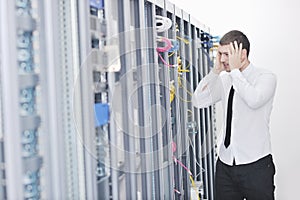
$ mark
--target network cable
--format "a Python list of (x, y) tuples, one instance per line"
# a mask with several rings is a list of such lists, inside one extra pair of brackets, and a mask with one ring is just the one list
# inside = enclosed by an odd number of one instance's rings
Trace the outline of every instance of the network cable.
[(167, 66), (172, 67), (176, 67), (177, 65), (178, 64), (172, 65), (173, 64), (168, 64), (167, 61), (164, 60), (160, 53), (175, 51), (179, 48), (179, 44), (178, 46), (177, 43), (172, 40), (169, 39), (165, 37), (157, 36), (157, 42), (161, 42), (165, 43), (165, 46), (161, 47), (157, 47), (156, 50), (158, 53), (158, 55), (162, 62)]
[(157, 52), (161, 53), (162, 52), (167, 52), (172, 48), (172, 44), (171, 40), (165, 37), (157, 36), (157, 42), (162, 42), (166, 44), (164, 47), (158, 47), (156, 48)]
[(170, 29), (172, 25), (172, 21), (169, 18), (157, 15), (156, 16), (156, 31), (159, 32), (164, 32), (169, 29)]

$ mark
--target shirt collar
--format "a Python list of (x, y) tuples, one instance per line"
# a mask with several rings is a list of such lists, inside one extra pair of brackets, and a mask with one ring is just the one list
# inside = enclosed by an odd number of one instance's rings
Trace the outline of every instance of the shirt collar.
[(249, 76), (249, 75), (251, 72), (253, 68), (253, 66), (251, 62), (242, 72), (242, 73), (245, 77)]

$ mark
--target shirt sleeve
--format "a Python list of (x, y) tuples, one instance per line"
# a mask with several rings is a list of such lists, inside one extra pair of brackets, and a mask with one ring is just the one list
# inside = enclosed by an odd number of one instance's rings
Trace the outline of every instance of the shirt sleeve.
[(222, 85), (221, 80), (219, 75), (215, 73), (211, 69), (210, 73), (205, 76), (200, 82), (192, 96), (192, 102), (193, 106), (200, 108), (208, 107), (209, 106), (217, 102), (221, 99), (221, 93)]
[(259, 74), (255, 82), (255, 84), (250, 84), (245, 78), (242, 73), (237, 69), (233, 69), (230, 73), (233, 82), (233, 86), (235, 90), (246, 103), (249, 107), (253, 109), (257, 109), (264, 105), (274, 96), (277, 82), (276, 76), (273, 73), (269, 72), (263, 72)]

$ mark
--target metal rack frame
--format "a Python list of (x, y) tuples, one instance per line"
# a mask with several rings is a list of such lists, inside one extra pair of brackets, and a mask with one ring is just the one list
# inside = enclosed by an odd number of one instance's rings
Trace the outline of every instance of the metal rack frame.
[[(42, 199), (195, 199), (195, 190), (202, 199), (213, 199), (214, 175), (214, 168), (216, 156), (215, 127), (215, 108), (196, 109), (192, 106), (191, 95), (198, 83), (210, 70), (209, 47), (203, 41), (203, 33), (209, 34), (209, 28), (175, 5), (166, 0), (99, 0), (62, 0), (46, 1), (28, 0), (33, 16), (17, 17), (22, 9), (17, 9), (21, 1), (1, 1), (0, 23), (0, 67), (0, 113), (0, 142), (0, 199), (26, 199), (32, 197)], [(36, 38), (29, 53), (34, 57), (33, 64), (36, 68), (33, 73), (20, 73), (18, 38), (21, 30), (34, 33)], [(171, 66), (166, 66), (156, 51), (158, 35), (179, 41), (179, 49), (170, 57), (168, 52), (161, 53), (162, 58)], [(19, 111), (23, 100), (20, 92), (29, 87), (38, 88), (34, 101), (36, 110), (31, 116)], [(24, 140), (22, 135), (25, 129), (39, 129), (36, 139), (37, 151), (31, 158), (25, 158), (23, 146)], [(156, 30), (156, 15), (169, 18), (172, 22), (172, 28), (160, 34)], [(33, 172), (38, 172), (36, 196), (26, 190), (27, 178)], [(170, 87), (175, 87), (175, 99), (170, 103)], [(102, 125), (97, 122), (97, 116), (106, 116)], [(181, 57), (182, 69), (178, 69), (178, 57)], [(95, 109), (98, 104), (106, 106), (104, 110)], [(185, 38), (187, 42), (177, 38)], [(195, 187), (190, 180), (195, 181)]]

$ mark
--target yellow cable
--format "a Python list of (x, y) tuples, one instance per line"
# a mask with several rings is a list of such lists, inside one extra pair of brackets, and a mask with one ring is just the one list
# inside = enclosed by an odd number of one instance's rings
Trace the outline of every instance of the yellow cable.
[(174, 55), (175, 53), (175, 51), (172, 52), (172, 53), (167, 56), (170, 57)]
[(182, 97), (178, 96), (181, 101), (188, 103), (192, 102), (193, 101), (183, 99)]
[(188, 116), (188, 117), (192, 116), (193, 113), (192, 110), (188, 109), (187, 112), (191, 114), (189, 115)]
[(178, 36), (176, 36), (176, 38), (182, 41), (186, 44), (189, 44), (190, 43), (189, 40), (182, 38)]
[(173, 79), (170, 83), (170, 102), (171, 104), (174, 99), (175, 97), (175, 87)]
[(182, 85), (181, 80), (179, 75), (177, 79), (178, 79), (178, 86), (181, 87)]
[(182, 72), (180, 73), (185, 72), (191, 72), (189, 70), (185, 69), (178, 69), (178, 72)]
[(178, 70), (178, 72), (190, 72), (188, 69), (190, 65), (190, 63), (184, 68), (186, 69), (182, 69), (182, 61), (180, 57), (181, 56), (177, 56)]
[(190, 178), (190, 179), (192, 183), (192, 188), (193, 186), (196, 191), (197, 193), (198, 200), (200, 200), (199, 194), (197, 190), (197, 188), (193, 179), (191, 175)]
[(181, 69), (182, 63), (180, 56), (177, 56), (177, 61), (178, 69)]
[(190, 67), (190, 63), (184, 68), (187, 69)]
[(179, 28), (177, 23), (176, 22), (175, 28), (176, 32), (179, 32)]
[(189, 94), (191, 97), (193, 94), (193, 93), (187, 89), (187, 88), (183, 86), (182, 82), (184, 79), (180, 77), (178, 77), (178, 83), (181, 83), (179, 85), (183, 88), (184, 88), (188, 95)]

